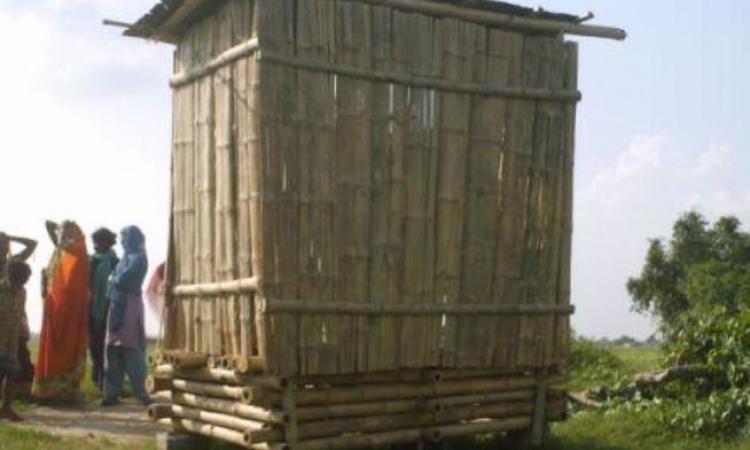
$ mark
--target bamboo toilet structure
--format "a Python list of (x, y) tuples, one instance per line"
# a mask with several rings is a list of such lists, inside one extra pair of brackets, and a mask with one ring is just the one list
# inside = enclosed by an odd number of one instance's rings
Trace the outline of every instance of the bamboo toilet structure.
[(575, 114), (577, 101), (577, 44), (564, 40), (564, 34), (624, 39), (623, 30), (583, 24), (580, 18), (480, 0), (165, 0), (128, 29), (125, 34), (174, 44), (172, 188), (165, 318), (159, 348), (150, 356), (152, 371), (148, 384), (158, 402), (149, 409), (152, 417), (177, 431), (205, 435), (252, 449), (330, 450), (442, 439), (457, 436), (527, 430), (538, 441), (547, 422), (565, 418), (565, 397), (553, 387), (564, 379), (569, 351), (570, 275)]

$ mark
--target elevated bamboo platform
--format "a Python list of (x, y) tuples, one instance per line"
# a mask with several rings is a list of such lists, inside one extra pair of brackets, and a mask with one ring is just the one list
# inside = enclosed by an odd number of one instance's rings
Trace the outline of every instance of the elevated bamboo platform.
[(427, 440), (432, 441), (481, 433), (499, 433), (531, 429), (536, 420), (542, 424), (564, 419), (567, 411), (565, 395), (554, 386), (562, 380), (558, 375), (541, 378), (530, 373), (506, 373), (481, 370), (460, 372), (431, 370), (356, 375), (328, 379), (317, 377), (293, 377), (271, 381), (266, 377), (204, 366), (181, 369), (169, 364), (155, 366), (148, 383), (156, 402), (149, 409), (149, 416), (169, 429), (199, 434), (251, 449), (292, 449), (315, 450), (344, 449)]

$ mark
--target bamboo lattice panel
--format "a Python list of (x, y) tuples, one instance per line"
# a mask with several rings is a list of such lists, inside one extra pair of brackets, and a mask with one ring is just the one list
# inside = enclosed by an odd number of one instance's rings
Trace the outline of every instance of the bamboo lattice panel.
[(173, 201), (170, 277), (173, 286), (257, 278), (260, 291), (174, 297), (170, 302), (166, 347), (209, 353), (265, 357), (270, 373), (287, 374), (345, 373), (427, 367), (477, 367), (534, 368), (564, 363), (568, 350), (573, 151), (576, 90), (576, 47), (557, 35), (506, 31), (451, 18), (441, 18), (348, 0), (234, 0), (189, 29), (175, 53), (175, 71), (178, 76), (217, 59), (229, 49), (247, 43), (244, 53), (174, 86)]

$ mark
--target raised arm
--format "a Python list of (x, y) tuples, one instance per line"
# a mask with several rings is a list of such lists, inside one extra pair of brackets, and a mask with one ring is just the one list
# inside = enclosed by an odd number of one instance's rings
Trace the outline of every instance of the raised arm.
[(18, 261), (25, 261), (32, 255), (35, 250), (37, 246), (37, 242), (34, 239), (12, 236), (7, 236), (7, 238), (10, 242), (14, 242), (24, 246), (24, 249), (20, 252), (11, 256), (12, 259)]
[(53, 243), (56, 248), (59, 244), (58, 239), (58, 234), (59, 226), (57, 223), (47, 220), (45, 224), (48, 234)]

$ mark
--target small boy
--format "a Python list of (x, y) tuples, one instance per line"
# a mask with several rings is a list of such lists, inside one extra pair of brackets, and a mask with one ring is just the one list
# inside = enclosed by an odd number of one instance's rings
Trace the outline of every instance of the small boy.
[(13, 421), (21, 421), (22, 419), (12, 408), (14, 379), (19, 369), (17, 354), (21, 324), (25, 310), (26, 293), (24, 287), (30, 276), (31, 272), (28, 264), (18, 261), (11, 261), (6, 266), (4, 279), (0, 283), (0, 381), (2, 388), (2, 406), (0, 410), (0, 419), (7, 419)]

